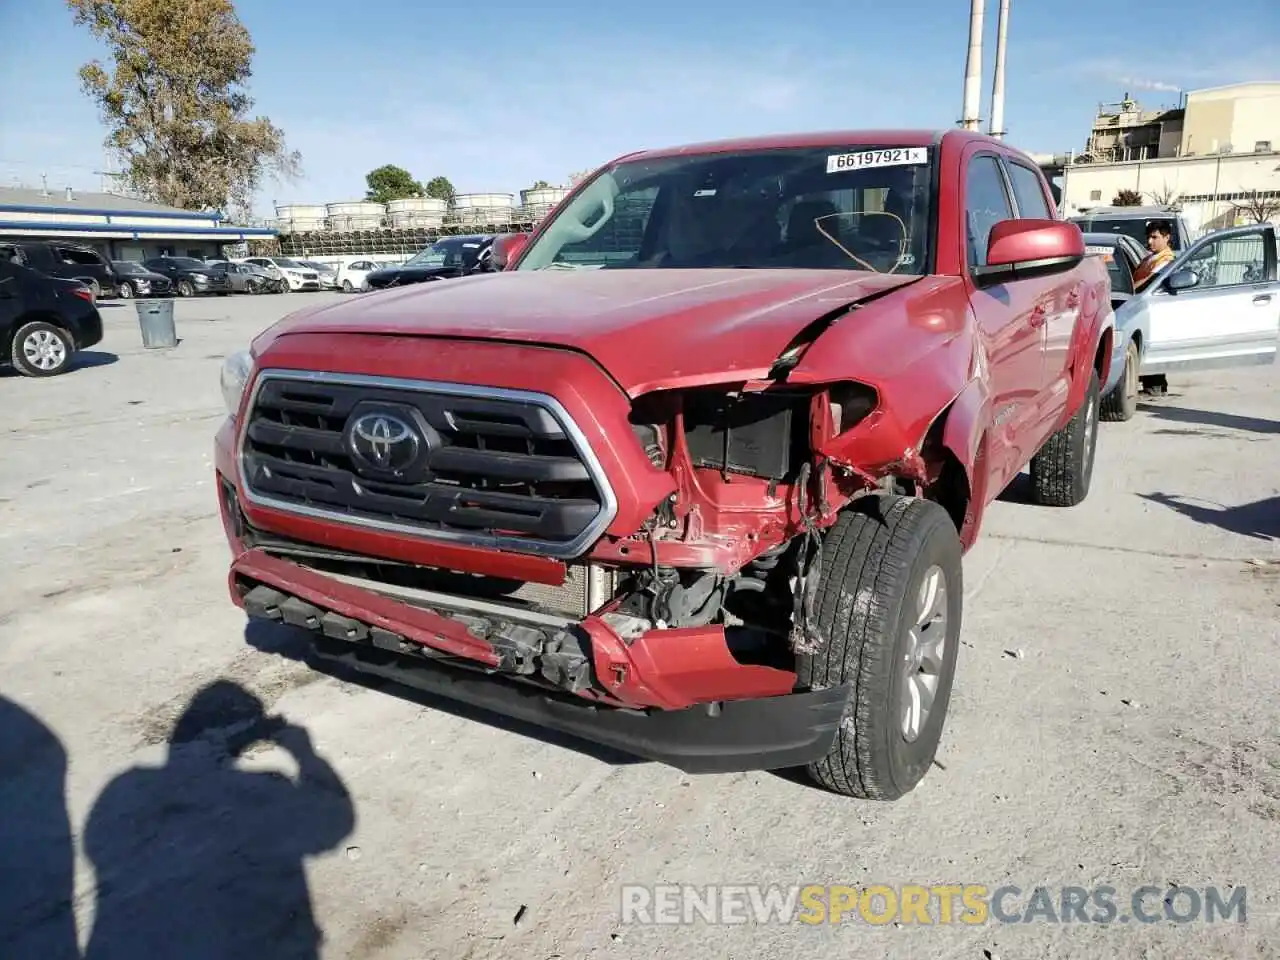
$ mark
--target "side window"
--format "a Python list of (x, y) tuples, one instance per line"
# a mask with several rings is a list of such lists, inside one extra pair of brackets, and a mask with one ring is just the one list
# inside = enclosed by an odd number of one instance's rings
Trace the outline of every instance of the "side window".
[(1254, 233), (1221, 239), (1205, 244), (1184, 263), (1182, 267), (1192, 269), (1200, 279), (1195, 289), (1222, 288), (1258, 282), (1266, 280), (1266, 252), (1263, 232)]
[(985, 266), (988, 240), (992, 227), (1000, 221), (1012, 218), (1013, 214), (997, 161), (992, 156), (977, 156), (970, 161), (965, 181), (965, 221), (967, 236), (969, 266)]
[(1041, 178), (1038, 172), (1018, 163), (1006, 161), (1006, 166), (1017, 204), (1019, 217), (1031, 219), (1053, 219), (1041, 186)]

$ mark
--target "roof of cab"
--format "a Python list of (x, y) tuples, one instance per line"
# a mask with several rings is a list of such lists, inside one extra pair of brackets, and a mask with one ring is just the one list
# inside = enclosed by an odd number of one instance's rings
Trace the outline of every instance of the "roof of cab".
[(931, 146), (938, 144), (944, 136), (968, 140), (979, 140), (1009, 148), (1007, 144), (981, 133), (959, 129), (910, 128), (906, 129), (862, 129), (780, 134), (710, 141), (637, 151), (618, 157), (615, 162), (676, 156), (811, 147), (908, 147)]

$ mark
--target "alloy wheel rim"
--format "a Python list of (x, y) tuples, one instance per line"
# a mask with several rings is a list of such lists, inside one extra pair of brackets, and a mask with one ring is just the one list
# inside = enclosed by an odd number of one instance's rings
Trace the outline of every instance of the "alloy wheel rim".
[(937, 696), (947, 651), (947, 632), (948, 586), (946, 576), (941, 567), (935, 565), (927, 569), (917, 593), (912, 624), (909, 628), (906, 647), (902, 660), (900, 677), (901, 727), (904, 740), (914, 743), (927, 723)]
[(64, 363), (66, 358), (66, 346), (60, 337), (48, 330), (37, 330), (27, 335), (22, 344), (23, 356), (33, 366), (44, 371), (55, 370)]

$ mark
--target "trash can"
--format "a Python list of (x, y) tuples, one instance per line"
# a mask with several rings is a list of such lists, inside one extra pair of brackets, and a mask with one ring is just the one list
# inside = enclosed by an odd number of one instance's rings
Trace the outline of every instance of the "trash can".
[(174, 319), (174, 301), (169, 299), (143, 300), (137, 299), (135, 304), (140, 326), (142, 342), (145, 348), (160, 348), (173, 347), (177, 345), (176, 329)]

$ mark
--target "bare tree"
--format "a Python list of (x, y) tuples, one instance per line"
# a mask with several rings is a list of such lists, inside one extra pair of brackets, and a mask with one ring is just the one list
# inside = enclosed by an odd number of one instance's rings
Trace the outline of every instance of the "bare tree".
[(1175, 188), (1170, 186), (1167, 181), (1163, 183), (1162, 187), (1156, 190), (1149, 191), (1148, 195), (1151, 199), (1152, 203), (1161, 206), (1171, 208), (1176, 208), (1179, 202), (1180, 196), (1180, 192)]
[(1256, 224), (1266, 223), (1280, 216), (1280, 196), (1263, 196), (1261, 192), (1255, 189), (1246, 194), (1242, 201), (1230, 201), (1232, 207), (1237, 214), (1249, 218), (1249, 222)]

